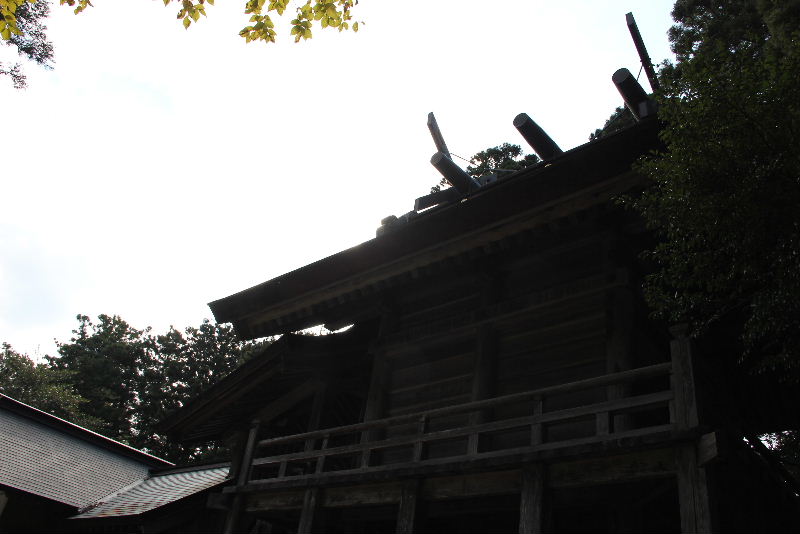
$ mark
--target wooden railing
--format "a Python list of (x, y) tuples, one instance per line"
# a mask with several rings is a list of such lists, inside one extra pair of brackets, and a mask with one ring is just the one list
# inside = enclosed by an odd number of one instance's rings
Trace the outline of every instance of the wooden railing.
[[(671, 362), (645, 367), (524, 392), (415, 413), (292, 435), (260, 440), (251, 439), (243, 463), (245, 467), (239, 481), (239, 488), (251, 484), (318, 476), (324, 473), (361, 473), (485, 458), (555, 449), (664, 432), (674, 429), (673, 389), (668, 379), (673, 371)], [(606, 400), (554, 410), (545, 409), (547, 401), (558, 395), (589, 390), (601, 391)], [(563, 439), (549, 439), (546, 429), (550, 425), (594, 419), (594, 430), (587, 435)], [(518, 438), (511, 447), (499, 448), (489, 446), (482, 450), (476, 445), (481, 439), (504, 432), (524, 433), (522, 444)], [(470, 417), (467, 424), (439, 430), (431, 430), (431, 421), (458, 414)], [(429, 457), (425, 451), (436, 443), (451, 442), (462, 440), (464, 446), (445, 456)], [(532, 407), (528, 415), (504, 418), (495, 416), (499, 408), (517, 406), (526, 404)], [(384, 438), (380, 433), (401, 427), (416, 429), (410, 434)], [(294, 447), (297, 451), (258, 457), (258, 450), (275, 449)], [(389, 463), (380, 454), (391, 450), (404, 460)], [(620, 391), (633, 391), (637, 383), (639, 394), (621, 396)], [(652, 414), (636, 422), (635, 413)]]

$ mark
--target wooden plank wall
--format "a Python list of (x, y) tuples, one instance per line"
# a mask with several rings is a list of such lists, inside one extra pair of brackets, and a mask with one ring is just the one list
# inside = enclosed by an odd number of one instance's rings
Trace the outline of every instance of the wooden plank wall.
[[(491, 385), (481, 387), (493, 397), (605, 374), (607, 333), (606, 294), (601, 286), (594, 290), (590, 285), (571, 296), (568, 291), (554, 293), (553, 302), (483, 324), (439, 334), (425, 330), (425, 337), (388, 348), (385, 354), (388, 372), (383, 416), (407, 414), (442, 406), (464, 403), (486, 393), (477, 391), (475, 371), (478, 366), (491, 375)], [(429, 325), (450, 317), (464, 317), (481, 308), (562, 287), (593, 277), (602, 282), (601, 272), (607, 269), (603, 239), (595, 238), (557, 244), (550, 249), (532, 254), (529, 248), (508, 251), (461, 266), (447, 276), (420, 280), (395, 297), (393, 326), (385, 333), (412, 332), (421, 325)], [(605, 389), (548, 398), (544, 411), (558, 409), (605, 399)], [(547, 428), (544, 438), (563, 439), (593, 434), (594, 419)], [(445, 420), (429, 421), (430, 431), (467, 425), (468, 415), (458, 415)], [(504, 409), (495, 414), (495, 418), (532, 414), (533, 402)], [(488, 336), (491, 340), (490, 366), (480, 362), (479, 353)], [(527, 439), (523, 432), (516, 436), (497, 436), (499, 446), (513, 446), (515, 441)], [(415, 433), (418, 427), (410, 424), (388, 430), (389, 436)], [(453, 454), (446, 444), (440, 444), (442, 454)], [(437, 457), (437, 450), (428, 450), (426, 457)], [(449, 445), (460, 449), (463, 443)], [(408, 459), (398, 455), (396, 461)]]

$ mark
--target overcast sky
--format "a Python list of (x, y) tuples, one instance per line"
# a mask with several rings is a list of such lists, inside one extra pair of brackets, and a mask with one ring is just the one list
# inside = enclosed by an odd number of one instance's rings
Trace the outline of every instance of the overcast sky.
[(47, 26), (57, 54), (54, 71), (26, 65), (29, 89), (14, 91), (8, 79), (0, 78), (2, 141), (0, 179), (0, 340), (34, 357), (55, 353), (54, 339), (68, 341), (77, 315), (117, 314), (137, 328), (185, 328), (211, 316), (206, 304), (372, 238), (383, 216), (403, 214), (440, 179), (428, 162), (435, 149), (426, 127), (426, 113), (434, 111), (450, 151), (464, 157), (504, 142), (526, 145), (511, 124), (516, 113), (528, 112), (564, 150), (583, 144), (621, 102), (610, 76), (620, 66), (639, 73), (639, 60), (625, 24), (625, 14), (632, 10), (654, 62), (670, 57), (666, 32), (671, 24), (669, 0), (431, 0), (424, 2), (362, 0), (353, 15), (366, 23), (357, 34), (316, 30), (313, 40), (294, 45), (283, 21), (277, 45), (247, 44), (236, 34), (246, 23), (242, 0), (218, 0), (207, 17), (186, 31), (175, 17), (177, 6), (143, 0), (99, 0), (81, 16), (56, 5)]

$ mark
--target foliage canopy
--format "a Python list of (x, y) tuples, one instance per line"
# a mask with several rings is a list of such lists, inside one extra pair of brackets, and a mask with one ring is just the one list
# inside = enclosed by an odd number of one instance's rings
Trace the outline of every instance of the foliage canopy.
[(800, 156), (800, 87), (795, 80), (800, 68), (800, 2), (796, 0), (677, 0), (672, 14), (677, 24), (670, 30), (670, 39), (677, 61), (660, 69), (662, 89), (659, 117), (666, 123), (661, 135), (667, 149), (664, 153), (644, 160), (640, 167), (652, 184), (633, 205), (663, 238), (650, 256), (658, 268), (647, 280), (646, 295), (656, 314), (671, 322), (688, 321), (697, 334), (719, 320), (739, 325), (743, 347), (743, 359), (754, 369), (771, 368), (796, 374), (800, 364)]
[[(274, 42), (277, 36), (273, 16), (283, 16), (287, 10), (295, 16), (290, 22), (290, 35), (294, 37), (295, 42), (311, 38), (314, 26), (318, 24), (321, 29), (334, 28), (340, 31), (348, 30), (359, 31), (359, 22), (352, 21), (352, 9), (358, 4), (358, 0), (308, 0), (303, 3), (292, 0), (245, 0), (244, 13), (250, 15), (249, 24), (238, 33), (249, 42), (255, 40)], [(0, 0), (0, 35), (5, 42), (24, 31), (19, 23), (20, 15), (19, 10), (27, 4), (37, 0)], [(214, 0), (163, 0), (165, 6), (178, 4), (177, 18), (186, 29), (193, 23), (197, 23), (201, 16), (206, 16), (206, 5), (214, 6)], [(61, 5), (69, 5), (77, 15), (94, 4), (89, 0), (59, 0)]]
[(28, 356), (14, 351), (10, 345), (3, 343), (0, 347), (0, 392), (20, 401), (79, 425), (94, 428), (100, 424), (100, 420), (87, 414), (85, 406), (88, 401), (76, 391), (71, 382), (73, 377), (70, 371), (54, 369), (44, 363), (36, 364)]
[[(8, 7), (4, 2), (12, 2), (16, 0), (0, 0), (0, 34), (4, 43), (8, 46), (15, 47), (19, 55), (46, 68), (52, 68), (53, 56), (53, 44), (47, 39), (44, 21), (49, 14), (49, 3), (45, 0), (39, 0), (32, 2), (23, 1), (16, 6), (14, 12), (10, 14), (5, 10), (11, 8), (9, 3)], [(19, 63), (9, 66), (3, 65), (0, 61), (0, 75), (5, 75), (10, 77), (15, 88), (23, 88), (26, 84), (26, 78)]]

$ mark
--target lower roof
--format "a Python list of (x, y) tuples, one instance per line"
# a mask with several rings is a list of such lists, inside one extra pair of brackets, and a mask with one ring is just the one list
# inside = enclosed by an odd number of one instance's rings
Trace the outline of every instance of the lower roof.
[(78, 508), (86, 506), (109, 494), (146, 477), (151, 468), (166, 468), (172, 464), (41, 411), (0, 393), (0, 484)]
[(175, 470), (158, 474), (148, 478), (140, 480), (121, 490), (105, 497), (95, 504), (81, 511), (79, 515), (74, 516), (73, 519), (80, 519), (118, 517), (137, 515), (156, 509), (221, 484), (226, 480), (229, 470), (229, 465), (219, 465), (215, 466), (202, 466), (190, 469)]

